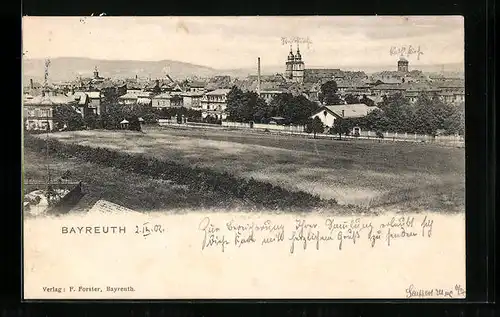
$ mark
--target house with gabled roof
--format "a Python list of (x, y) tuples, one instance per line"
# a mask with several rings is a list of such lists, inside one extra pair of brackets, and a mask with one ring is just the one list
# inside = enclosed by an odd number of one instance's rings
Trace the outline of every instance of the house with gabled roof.
[(374, 110), (379, 109), (378, 107), (374, 106), (371, 107), (364, 104), (350, 104), (346, 105), (331, 105), (323, 106), (312, 115), (309, 117), (313, 120), (316, 116), (322, 121), (324, 125), (331, 128), (335, 125), (335, 121), (339, 119), (350, 118), (359, 118), (364, 117)]

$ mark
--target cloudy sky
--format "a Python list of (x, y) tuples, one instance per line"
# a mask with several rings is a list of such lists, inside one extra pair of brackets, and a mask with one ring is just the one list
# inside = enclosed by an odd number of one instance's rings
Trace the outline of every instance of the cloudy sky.
[(81, 57), (105, 59), (156, 61), (161, 60), (177, 60), (221, 69), (253, 67), (257, 56), (261, 57), (262, 65), (282, 65), (288, 53), (290, 44), (283, 44), (282, 38), (298, 37), (310, 40), (311, 44), (301, 44), (300, 48), (307, 67), (341, 67), (389, 65), (394, 64), (398, 57), (390, 54), (391, 47), (414, 47), (424, 54), (410, 54), (408, 58), (412, 66), (433, 64), (464, 63), (464, 41), (463, 18), (458, 16), (424, 17), (377, 17), (328, 17), (324, 16), (310, 17), (105, 17), (23, 17), (23, 50), (26, 58)]

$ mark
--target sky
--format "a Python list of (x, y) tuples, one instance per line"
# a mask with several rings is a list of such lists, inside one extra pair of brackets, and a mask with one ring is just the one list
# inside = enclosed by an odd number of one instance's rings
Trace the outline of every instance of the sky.
[[(257, 57), (261, 57), (261, 65), (280, 65), (284, 63), (291, 46), (283, 42), (299, 38), (309, 43), (298, 44), (307, 68), (322, 67), (343, 67), (393, 65), (399, 57), (398, 49), (411, 47), (423, 54), (404, 55), (413, 66), (464, 62), (464, 21), (462, 16), (375, 16), (367, 17), (346, 16), (340, 17), (326, 16), (270, 17), (101, 17), (23, 17), (23, 58), (85, 57), (97, 59), (154, 61), (173, 60), (207, 66), (219, 69), (229, 69), (254, 67)], [(292, 48), (296, 52), (296, 43)]]

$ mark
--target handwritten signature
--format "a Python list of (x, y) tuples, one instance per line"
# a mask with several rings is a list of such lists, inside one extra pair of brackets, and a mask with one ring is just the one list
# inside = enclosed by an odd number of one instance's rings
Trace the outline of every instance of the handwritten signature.
[(413, 45), (406, 46), (404, 45), (399, 47), (395, 46), (391, 46), (390, 49), (389, 54), (392, 56), (397, 55), (409, 57), (411, 55), (416, 54), (417, 56), (417, 60), (419, 60), (421, 55), (425, 55), (424, 54), (421, 50), (420, 46), (416, 47), (411, 46)]
[(465, 295), (465, 290), (460, 284), (456, 284), (454, 287), (447, 289), (439, 288), (435, 288), (417, 289), (412, 283), (406, 290), (406, 298), (437, 298), (441, 297), (450, 298), (458, 298), (456, 297), (463, 298)]
[(301, 37), (289, 37), (291, 38), (285, 37), (281, 37), (281, 41), (282, 45), (298, 43), (296, 44), (307, 44), (308, 49), (312, 43), (311, 39), (308, 37), (305, 38)]

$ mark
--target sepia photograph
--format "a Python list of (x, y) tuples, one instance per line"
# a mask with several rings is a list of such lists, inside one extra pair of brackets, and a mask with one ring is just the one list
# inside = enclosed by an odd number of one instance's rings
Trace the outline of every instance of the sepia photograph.
[(462, 16), (377, 16), (103, 17), (23, 17), (22, 25), (23, 225), (23, 286), (25, 299), (156, 299), (345, 298), (465, 298), (465, 118), (464, 21)]

